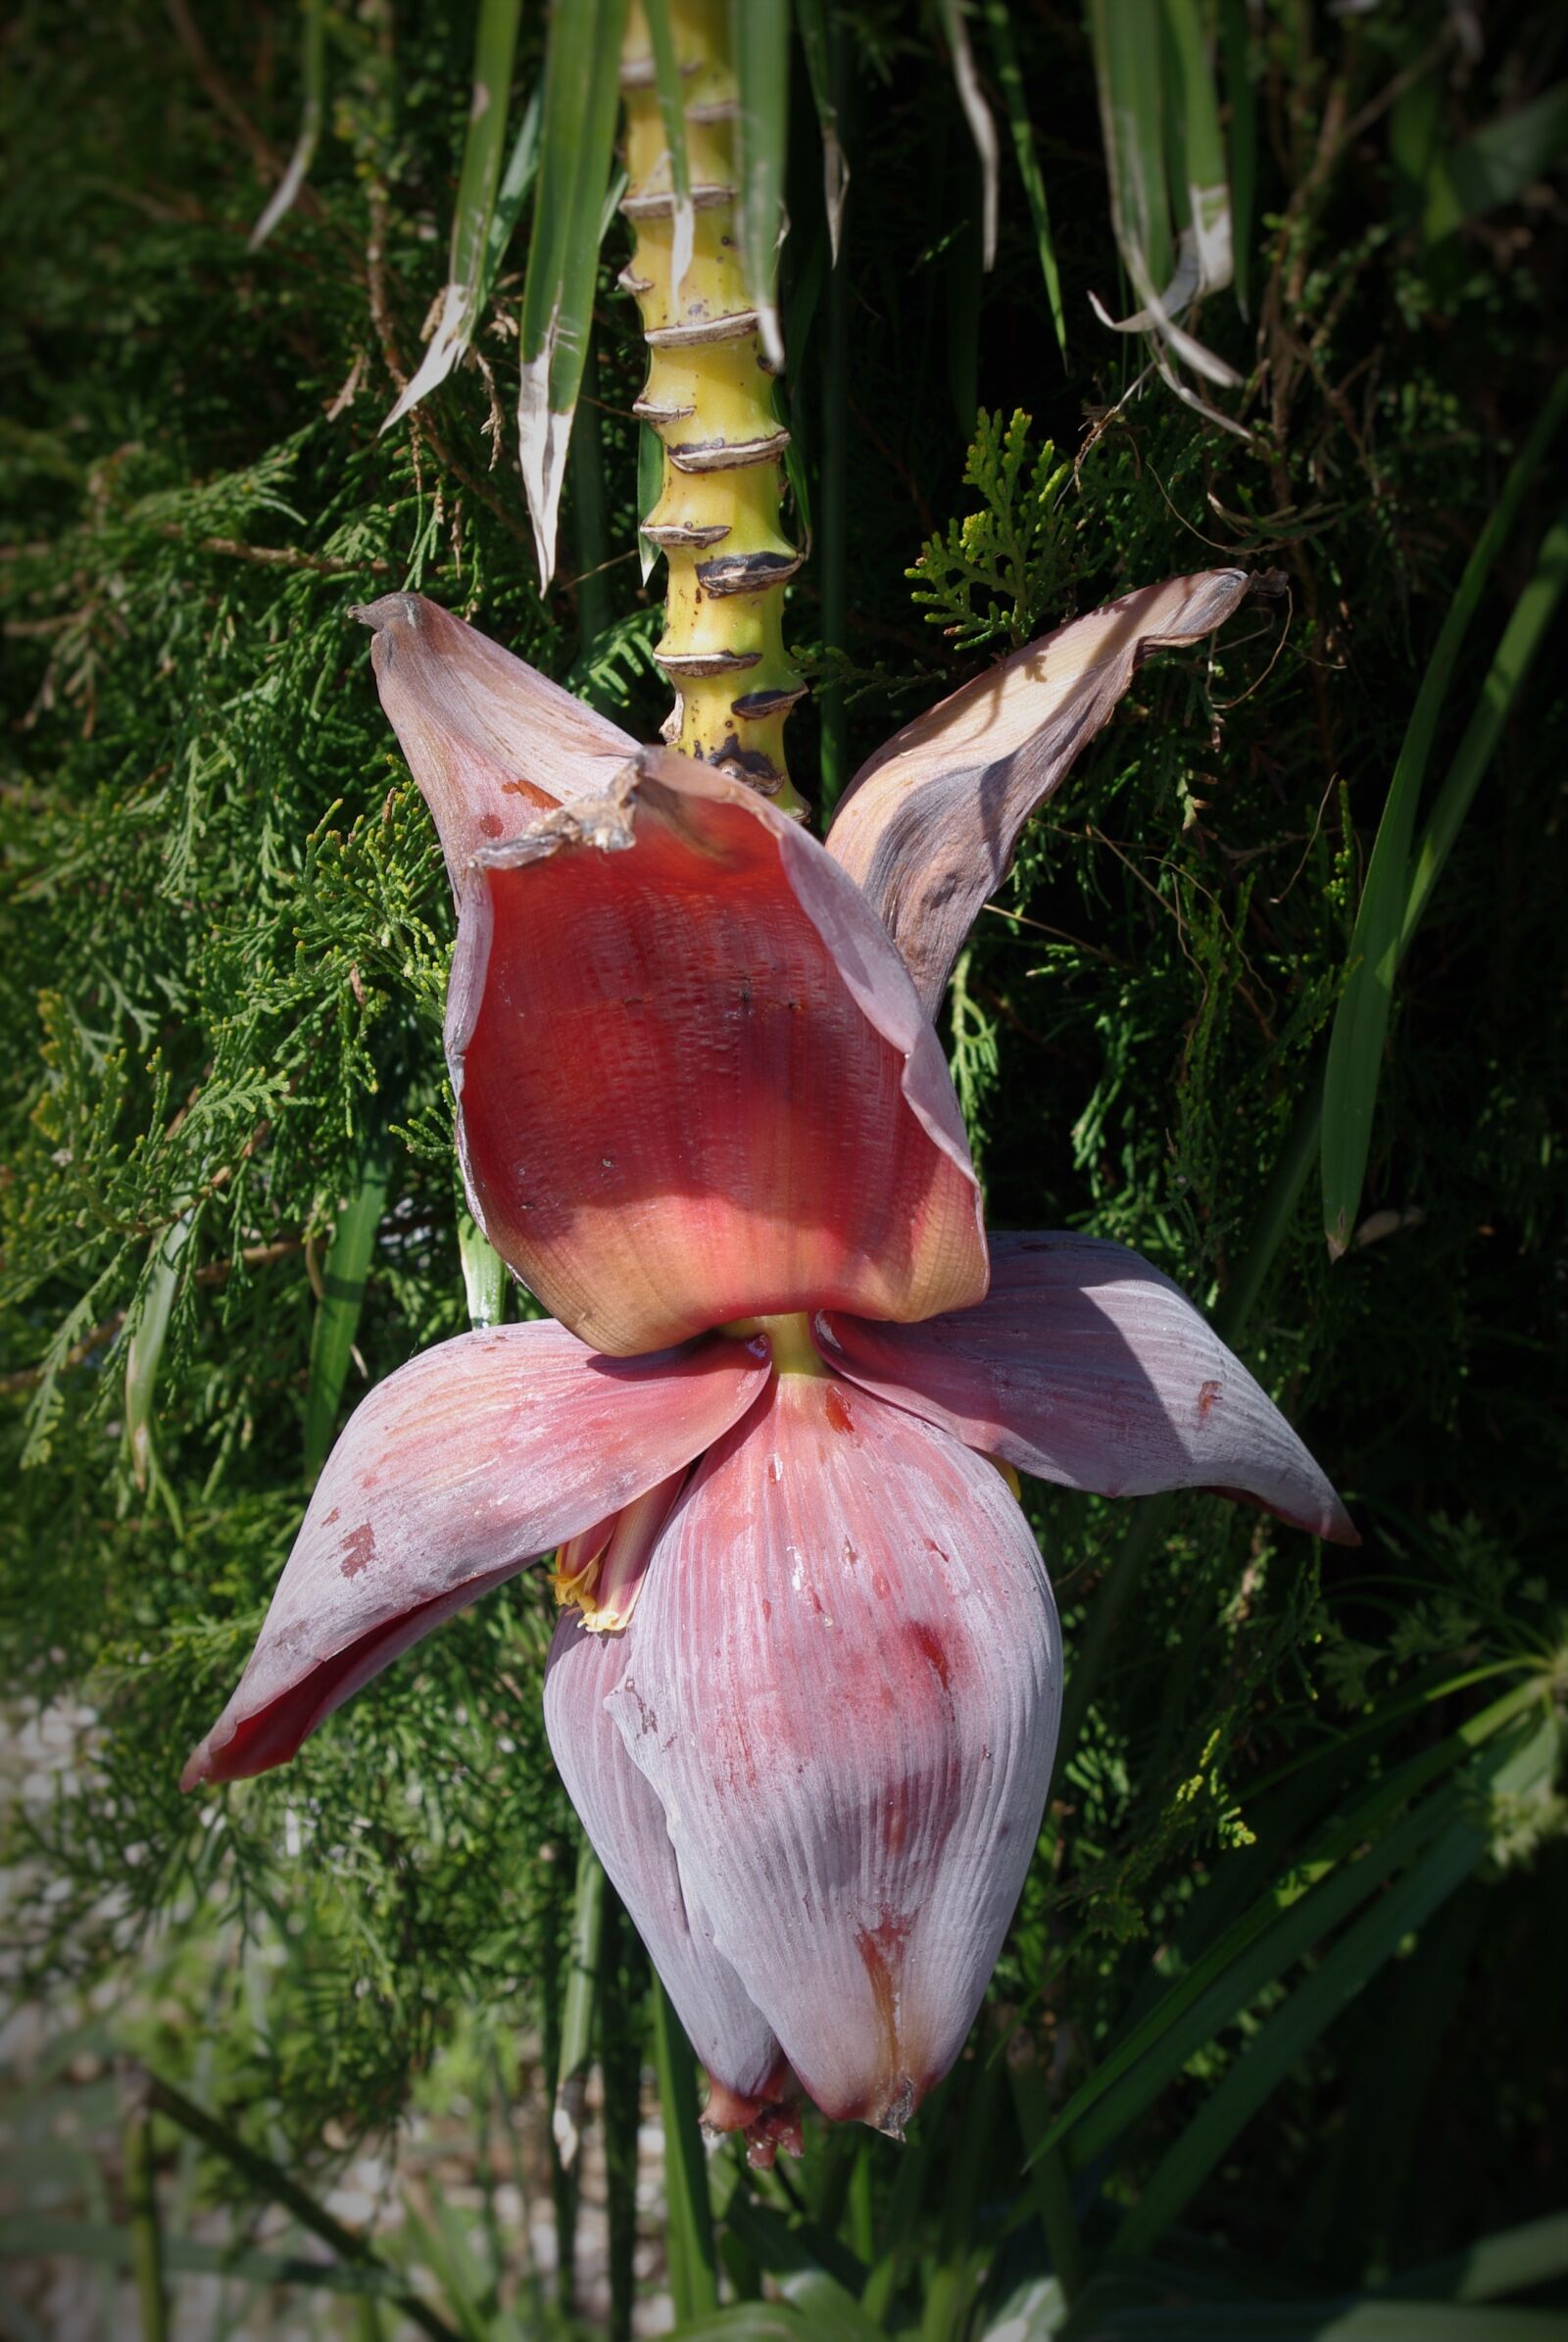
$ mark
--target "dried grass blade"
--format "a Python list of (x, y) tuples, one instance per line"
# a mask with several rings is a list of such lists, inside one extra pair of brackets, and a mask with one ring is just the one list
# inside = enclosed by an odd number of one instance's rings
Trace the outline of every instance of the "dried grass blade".
[(956, 92), (980, 160), (983, 181), (983, 266), (988, 271), (994, 264), (997, 246), (999, 212), (1000, 150), (995, 123), (981, 88), (968, 36), (963, 0), (941, 0), (941, 19), (950, 51)]

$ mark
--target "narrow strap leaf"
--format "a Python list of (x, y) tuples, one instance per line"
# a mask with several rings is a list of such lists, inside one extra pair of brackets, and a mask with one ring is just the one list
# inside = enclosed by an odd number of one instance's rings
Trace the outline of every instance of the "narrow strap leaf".
[(1401, 958), (1413, 939), (1438, 879), (1495, 749), (1501, 731), (1550, 627), (1568, 581), (1568, 517), (1554, 523), (1544, 538), (1533, 574), (1516, 603), (1467, 726), (1415, 853), (1399, 938)]
[(194, 1210), (187, 1210), (154, 1241), (134, 1321), (125, 1350), (125, 1427), (136, 1487), (146, 1489), (153, 1466), (152, 1416), (159, 1365), (179, 1282), (179, 1261), (194, 1226)]
[[(1034, 2143), (1034, 2152), (1047, 2152), (1070, 2139), (1072, 2163), (1081, 2168), (1104, 2141), (1126, 2127), (1210, 2033), (1317, 1942), (1441, 1826), (1442, 1813), (1428, 1801), (1383, 1834), (1357, 1866), (1334, 1881), (1333, 1873), (1391, 1815), (1492, 1740), (1540, 1697), (1532, 1682), (1507, 1692), (1434, 1747), (1402, 1766), (1334, 1820), (1281, 1877), (1194, 1960), (1136, 2027), (1114, 2046)], [(1187, 2041), (1200, 2008), (1206, 2014), (1191, 2047)], [(1262, 1937), (1269, 1948), (1260, 1964), (1253, 1949)]]
[(735, 150), (739, 186), (739, 222), (745, 274), (767, 363), (776, 373), (783, 370), (784, 354), (776, 302), (777, 252), (784, 228), (783, 192), (787, 143), (789, 17), (786, 0), (730, 0), (731, 40), (738, 98)]
[(1219, 289), (1230, 282), (1233, 270), (1230, 193), (1216, 99), (1201, 16), (1196, 0), (1162, 0), (1169, 51), (1175, 69), (1167, 91), (1175, 122), (1180, 124), (1180, 150), (1184, 168), (1186, 207), (1198, 261), (1200, 294)]
[(559, 0), (551, 12), (546, 60), (538, 182), (522, 311), (518, 424), (521, 470), (533, 524), (542, 587), (554, 577), (560, 499), (592, 321), (603, 208), (611, 173), (617, 92), (619, 50), (627, 0)]
[(481, 0), (476, 38), (469, 122), (459, 182), (450, 248), (449, 275), (438, 319), (420, 366), (403, 391), (381, 429), (388, 429), (444, 379), (470, 344), (478, 320), (501, 171), (520, 0)]
[(563, 2166), (568, 2170), (574, 2165), (581, 2143), (588, 2075), (593, 2057), (595, 2010), (599, 1992), (606, 1875), (587, 1840), (579, 1849), (568, 1952), (569, 1965), (561, 2020), (561, 2042), (552, 2127)]
[(1225, 93), (1229, 119), (1229, 167), (1234, 282), (1237, 303), (1245, 317), (1249, 312), (1252, 221), (1255, 200), (1257, 158), (1257, 105), (1250, 68), (1250, 26), (1247, 0), (1221, 0), (1220, 30)]
[(368, 1147), (356, 1191), (338, 1217), (323, 1268), (323, 1292), (314, 1325), (306, 1401), (304, 1447), (306, 1486), (314, 1486), (331, 1445), (359, 1324), (366, 1286), (390, 1179), (391, 1151), (384, 1132)]
[(1162, 2238), (1232, 2142), (1288, 2072), (1398, 1947), (1469, 1877), (1488, 1848), (1493, 1797), (1525, 1795), (1550, 1776), (1558, 1751), (1555, 1726), (1548, 1717), (1520, 1742), (1510, 1734), (1443, 1793), (1452, 1813), (1446, 1828), (1362, 1919), (1343, 1935), (1311, 1975), (1265, 2024), (1168, 2151), (1113, 2238), (1109, 2258), (1118, 2264), (1150, 2251)]
[(654, 60), (657, 96), (667, 147), (674, 206), (670, 269), (673, 296), (678, 305), (695, 245), (695, 219), (681, 75), (668, 0), (643, 0)]
[(492, 295), (523, 205), (537, 175), (542, 119), (543, 86), (536, 84), (530, 93), (497, 190), (489, 226), (477, 304), (480, 313)]
[(850, 173), (840, 135), (838, 113), (833, 94), (833, 60), (824, 0), (796, 0), (796, 20), (806, 60), (822, 145), (824, 198), (832, 264), (836, 267), (839, 259), (844, 209)]
[(667, 2247), (671, 2292), (678, 2324), (713, 2314), (717, 2306), (717, 2269), (707, 2168), (696, 2108), (697, 2068), (689, 2042), (662, 1981), (655, 1977), (654, 2004), (656, 2059), (664, 2139), (665, 2184), (668, 2223)]
[(1467, 140), (1438, 157), (1429, 177), (1424, 228), (1428, 243), (1439, 241), (1464, 223), (1517, 199), (1533, 182), (1568, 156), (1568, 80), (1562, 80), (1532, 102), (1487, 123)]
[(1332, 1258), (1348, 1249), (1359, 1208), (1408, 893), (1410, 851), (1422, 784), (1460, 648), (1481, 600), (1487, 578), (1512, 527), (1527, 487), (1568, 410), (1568, 374), (1553, 385), (1464, 569), (1426, 669), (1397, 758), (1370, 860), (1348, 953), (1349, 973), (1336, 1012), (1329, 1045), (1323, 1111), (1322, 1165), (1324, 1227)]
[(1063, 301), (1046, 192), (1035, 144), (1035, 137), (1012, 33), (1008, 0), (986, 0), (986, 12), (1000, 83), (1015, 154), (1035, 230), (1036, 243), (1058, 344), (1065, 359), (1067, 339)]
[(304, 0), (302, 65), (303, 100), (300, 128), (283, 174), (252, 229), (247, 248), (252, 252), (259, 250), (296, 201), (308, 175), (316, 152), (324, 114), (325, 69), (325, 0)]
[(1087, 13), (1097, 72), (1114, 231), (1129, 275), (1142, 301), (1170, 276), (1172, 263), (1165, 190), (1164, 144), (1161, 112), (1159, 21), (1157, 0), (1136, 0), (1134, 5), (1115, 6), (1112, 0), (1089, 0)]

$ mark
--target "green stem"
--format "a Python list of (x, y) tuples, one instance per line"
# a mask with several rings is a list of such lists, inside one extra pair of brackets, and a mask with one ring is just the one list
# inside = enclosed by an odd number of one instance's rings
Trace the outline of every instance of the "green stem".
[[(549, 2135), (550, 2171), (557, 2238), (556, 2302), (564, 2320), (572, 2318), (575, 2288), (575, 2258), (577, 2191), (575, 2172), (564, 2162), (553, 2123)], [(547, 1964), (541, 1978), (541, 2026), (544, 2077), (548, 2103), (553, 2106), (561, 2072), (562, 2042), (562, 2008), (553, 1965)]]
[(661, 1980), (655, 1977), (654, 2010), (656, 2057), (664, 2137), (670, 2288), (678, 2326), (712, 2314), (717, 2308), (717, 2267), (705, 2154), (698, 2122), (696, 2062), (679, 2020)]
[(127, 2117), (123, 2136), (124, 2176), (133, 2279), (137, 2296), (141, 2342), (168, 2342), (169, 2322), (162, 2232), (158, 2214), (149, 2109), (144, 2097)]
[(599, 2054), (604, 2091), (603, 2132), (605, 2149), (611, 2304), (608, 2342), (630, 2342), (635, 2292), (637, 2145), (640, 2112), (640, 2026), (633, 2019), (641, 2009), (646, 1982), (640, 1943), (612, 1888), (605, 1887), (601, 1947), (602, 1972), (608, 1986), (600, 1995)]
[[(230, 2165), (243, 2178), (255, 2197), (279, 2205), (305, 2229), (329, 2245), (340, 2260), (392, 2276), (392, 2272), (362, 2235), (344, 2225), (273, 2160), (249, 2145), (231, 2127), (162, 2077), (151, 2074), (146, 2080), (148, 2109), (176, 2123), (186, 2134)], [(454, 2342), (453, 2329), (414, 2294), (394, 2296), (399, 2313), (436, 2342)]]
[(1308, 1081), (1264, 1194), (1241, 1268), (1229, 1282), (1212, 1314), (1213, 1330), (1228, 1343), (1234, 1343), (1250, 1315), (1287, 1233), (1317, 1153), (1324, 1095), (1324, 1060), (1321, 1053)]

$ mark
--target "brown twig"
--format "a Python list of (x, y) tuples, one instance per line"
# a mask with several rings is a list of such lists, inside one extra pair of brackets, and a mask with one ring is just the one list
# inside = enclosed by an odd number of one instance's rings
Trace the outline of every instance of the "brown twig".
[(227, 537), (212, 536), (196, 539), (189, 538), (176, 522), (161, 523), (158, 533), (169, 540), (187, 543), (194, 552), (234, 559), (260, 565), (305, 570), (322, 574), (354, 574), (368, 571), (378, 576), (394, 574), (393, 564), (380, 559), (353, 560), (316, 555), (298, 549), (255, 546)]
[(167, 0), (168, 14), (199, 82), (214, 107), (239, 136), (261, 174), (276, 179), (284, 169), (280, 156), (248, 116), (207, 47), (185, 0)]
[[(237, 1256), (229, 1260), (204, 1264), (194, 1272), (193, 1282), (206, 1289), (225, 1283), (237, 1266), (253, 1268), (269, 1265), (301, 1250), (304, 1240), (295, 1237), (243, 1247)], [(66, 1353), (59, 1370), (66, 1373), (80, 1365), (96, 1350), (111, 1342), (124, 1322), (126, 1310), (117, 1309), (80, 1339)], [(0, 1394), (12, 1394), (38, 1386), (47, 1370), (42, 1364), (0, 1375)]]

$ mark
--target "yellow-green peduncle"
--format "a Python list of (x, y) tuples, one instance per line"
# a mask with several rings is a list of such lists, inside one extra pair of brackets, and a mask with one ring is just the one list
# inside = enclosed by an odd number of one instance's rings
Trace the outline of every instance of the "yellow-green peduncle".
[(721, 1326), (717, 1331), (732, 1338), (748, 1339), (761, 1333), (769, 1341), (775, 1372), (824, 1378), (831, 1373), (813, 1340), (808, 1312), (752, 1317)]
[(780, 462), (790, 435), (777, 421), (772, 389), (744, 277), (736, 220), (736, 82), (729, 59), (727, 0), (670, 0), (668, 14), (680, 75), (691, 193), (692, 249), (678, 287), (672, 280), (677, 239), (676, 199), (657, 86), (652, 41), (640, 0), (632, 0), (621, 61), (629, 187), (621, 207), (636, 230), (633, 258), (620, 282), (637, 300), (651, 358), (648, 378), (634, 412), (656, 429), (664, 448), (662, 493), (642, 531), (664, 554), (668, 571), (664, 631), (655, 653), (676, 694), (663, 737), (684, 753), (730, 768), (790, 813), (808, 809), (789, 780), (782, 738), (785, 718), (806, 688), (784, 650), (782, 591), (802, 560), (780, 526)]

